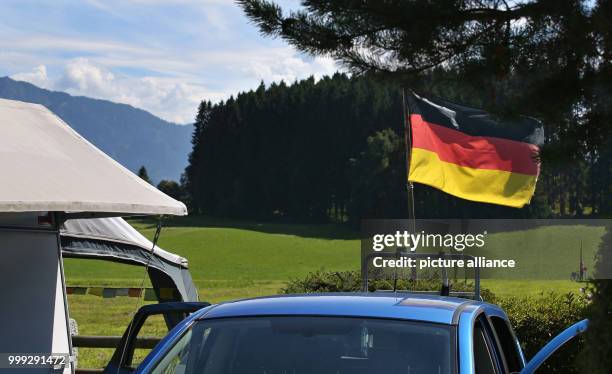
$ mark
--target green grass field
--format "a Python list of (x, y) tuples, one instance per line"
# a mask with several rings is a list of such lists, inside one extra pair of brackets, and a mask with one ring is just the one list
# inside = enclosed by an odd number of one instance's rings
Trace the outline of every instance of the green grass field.
[[(355, 269), (359, 266), (359, 242), (354, 234), (339, 226), (320, 226), (265, 224), (238, 225), (214, 227), (205, 219), (190, 218), (185, 220), (177, 219), (169, 222), (169, 226), (163, 228), (159, 241), (160, 246), (189, 259), (191, 275), (201, 289), (204, 281), (216, 280), (223, 281), (282, 280), (302, 276), (310, 271), (322, 268), (338, 270)], [(66, 271), (67, 278), (89, 280), (96, 282), (121, 279), (137, 279), (143, 273), (141, 268), (101, 265), (96, 261), (67, 260)], [(156, 230), (153, 223), (136, 221), (132, 224), (150, 239)]]
[[(170, 220), (162, 231), (159, 246), (189, 259), (191, 273), (199, 291), (200, 299), (213, 302), (249, 297), (274, 294), (290, 279), (302, 277), (309, 272), (321, 269), (334, 270), (351, 270), (360, 268), (360, 243), (357, 234), (341, 226), (329, 225), (299, 225), (244, 223), (214, 221), (201, 217), (187, 217)], [(69, 300), (70, 315), (77, 320), (81, 335), (120, 335), (127, 326), (134, 311), (144, 303), (136, 299), (123, 297), (105, 299), (89, 295), (70, 295)], [(143, 268), (92, 260), (65, 259), (66, 280), (69, 285), (104, 286), (138, 286), (145, 276)], [(531, 295), (552, 291), (563, 292), (577, 292), (582, 285), (569, 280), (570, 265), (567, 280), (515, 280), (483, 279), (483, 287), (490, 288), (497, 296)], [(567, 256), (574, 255), (575, 244), (569, 240), (582, 233), (589, 237), (603, 234), (590, 227), (573, 227), (547, 228), (538, 237), (544, 240), (559, 238), (559, 255), (551, 258), (551, 266), (568, 266)], [(79, 367), (100, 367), (108, 361), (112, 350), (80, 349)], [(133, 225), (149, 238), (154, 235), (155, 225), (152, 221), (131, 221)], [(509, 234), (501, 234), (493, 240), (521, 243), (524, 233), (516, 232)], [(165, 331), (162, 321), (158, 321), (145, 329), (146, 335), (163, 335)], [(589, 242), (585, 247), (584, 256), (590, 269), (595, 248)], [(531, 245), (522, 255), (529, 257)]]

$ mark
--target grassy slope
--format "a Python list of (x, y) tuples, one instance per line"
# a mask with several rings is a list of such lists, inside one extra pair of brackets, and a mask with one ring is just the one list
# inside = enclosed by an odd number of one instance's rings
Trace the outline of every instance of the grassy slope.
[[(359, 265), (360, 244), (355, 234), (341, 227), (333, 226), (288, 225), (222, 222), (212, 222), (204, 218), (192, 217), (172, 220), (163, 230), (159, 245), (189, 259), (191, 273), (199, 289), (200, 299), (215, 302), (247, 297), (275, 294), (289, 278), (301, 277), (311, 271), (319, 269), (342, 270), (357, 269)], [(120, 335), (128, 324), (135, 309), (139, 305), (135, 299), (127, 298), (104, 299), (88, 295), (69, 297), (71, 316), (77, 319), (81, 335)], [(74, 285), (139, 285), (144, 275), (144, 269), (125, 265), (87, 260), (66, 259), (65, 264), (67, 283)], [(500, 296), (534, 294), (551, 291), (576, 292), (581, 285), (568, 280), (550, 281), (495, 280), (485, 279), (482, 284)], [(576, 230), (583, 233), (586, 228), (570, 227), (548, 229), (537, 240), (560, 238), (559, 256), (553, 256), (551, 266), (564, 266), (575, 247), (570, 239), (576, 237)], [(99, 367), (106, 363), (111, 350), (91, 350), (81, 349), (80, 367)], [(138, 221), (131, 223), (148, 237), (153, 237), (154, 226), (151, 222)], [(520, 244), (525, 233), (503, 234), (493, 239)], [(146, 333), (152, 335), (159, 335), (165, 330), (159, 321), (152, 325)], [(585, 246), (585, 259), (592, 260), (592, 251)], [(530, 256), (532, 246), (525, 250), (524, 256)]]
[[(303, 276), (310, 271), (322, 268), (338, 270), (358, 268), (360, 247), (358, 239), (351, 238), (349, 232), (335, 226), (325, 226), (258, 224), (233, 227), (197, 227), (207, 221), (196, 221), (192, 218), (186, 222), (178, 221), (181, 226), (172, 225), (163, 229), (160, 238), (159, 245), (185, 257), (189, 260), (192, 277), (200, 287), (204, 287), (204, 281), (217, 280), (225, 281), (280, 280)], [(106, 282), (112, 279), (141, 279), (142, 269), (104, 263), (103, 268), (97, 261), (68, 260), (66, 267), (67, 278)], [(154, 229), (150, 223), (136, 222), (135, 226), (148, 237), (153, 237)]]
[[(360, 244), (356, 234), (340, 226), (328, 225), (299, 225), (217, 222), (213, 223), (205, 218), (190, 217), (171, 221), (162, 231), (159, 245), (189, 259), (192, 276), (200, 288), (226, 284), (242, 284), (253, 281), (284, 281), (293, 277), (301, 277), (311, 271), (319, 269), (344, 270), (359, 268)], [(571, 272), (578, 268), (579, 249), (582, 242), (584, 260), (588, 269), (593, 269), (594, 257), (599, 239), (604, 232), (603, 227), (575, 226), (539, 227), (532, 230), (489, 234), (487, 238), (488, 248), (480, 254), (492, 258), (512, 258), (517, 260), (519, 267), (510, 271), (512, 279), (569, 279)], [(88, 260), (67, 260), (66, 270), (68, 281), (101, 284), (131, 282), (142, 279), (143, 273), (141, 268)], [(135, 221), (131, 223), (148, 237), (152, 237), (155, 229), (153, 223), (145, 221)], [(547, 254), (541, 248), (550, 248)], [(501, 275), (497, 271), (496, 279)]]

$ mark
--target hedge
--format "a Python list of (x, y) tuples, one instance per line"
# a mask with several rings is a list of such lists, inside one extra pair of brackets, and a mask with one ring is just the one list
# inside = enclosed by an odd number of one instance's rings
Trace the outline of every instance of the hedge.
[[(303, 293), (330, 292), (356, 292), (361, 290), (361, 277), (359, 272), (355, 271), (344, 271), (336, 272), (319, 270), (308, 274), (302, 279), (294, 279), (289, 282), (286, 287), (281, 289), (280, 293), (290, 294)], [(441, 284), (438, 280), (421, 280), (415, 281), (404, 279), (398, 279), (396, 287), (399, 290), (423, 291), (440, 289)], [(369, 282), (369, 291), (380, 290), (393, 290), (393, 282), (389, 280), (382, 280), (373, 280)], [(473, 284), (461, 281), (454, 284), (452, 288), (453, 291), (469, 291), (473, 290)], [(486, 289), (481, 289), (481, 296), (486, 300), (490, 302), (494, 302), (494, 296), (492, 292)]]
[[(584, 318), (587, 312), (588, 301), (586, 297), (573, 294), (544, 293), (536, 297), (496, 297), (490, 290), (482, 289), (481, 294), (485, 301), (499, 305), (505, 310), (520, 341), (525, 355), (528, 360), (553, 337), (570, 325)], [(336, 272), (323, 270), (310, 273), (302, 279), (294, 279), (278, 292), (286, 294), (307, 293), (342, 292), (350, 292), (361, 291), (361, 278), (358, 271), (348, 271)], [(583, 345), (582, 339), (577, 339), (555, 353), (548, 363), (539, 369), (537, 373), (580, 373), (585, 371), (577, 368), (577, 357)], [(439, 288), (440, 282), (424, 280), (414, 281), (402, 279), (398, 281), (397, 288), (405, 290), (431, 290)], [(369, 291), (380, 289), (392, 289), (392, 281), (376, 280), (369, 283)], [(454, 284), (452, 288), (457, 291), (465, 291), (473, 289), (472, 284), (461, 281)]]
[[(586, 316), (588, 303), (585, 297), (569, 293), (567, 295), (550, 292), (536, 297), (518, 297), (498, 298), (497, 302), (506, 312), (514, 329), (516, 334), (520, 341), (527, 360), (534, 356), (548, 341), (569, 326), (587, 317)], [(578, 368), (577, 358), (583, 346), (583, 338), (580, 337), (568, 343), (553, 355), (542, 368), (536, 372), (541, 373), (584, 373), (585, 371)]]

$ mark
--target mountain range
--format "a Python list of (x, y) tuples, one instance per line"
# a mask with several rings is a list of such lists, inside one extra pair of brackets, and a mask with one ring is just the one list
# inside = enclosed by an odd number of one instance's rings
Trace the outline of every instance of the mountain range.
[(78, 96), (72, 96), (66, 93), (43, 89), (29, 83), (15, 80), (8, 77), (0, 77), (0, 98), (36, 103), (43, 105), (52, 111), (79, 133), (111, 157), (135, 173), (141, 166), (145, 166), (152, 182), (156, 183), (163, 179), (169, 179), (178, 181), (187, 163), (188, 154), (191, 150), (192, 125), (180, 125), (166, 121), (146, 111), (124, 104)]

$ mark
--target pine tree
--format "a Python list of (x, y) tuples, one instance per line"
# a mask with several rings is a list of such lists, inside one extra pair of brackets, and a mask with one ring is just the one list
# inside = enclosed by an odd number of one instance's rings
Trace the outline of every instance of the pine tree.
[(238, 0), (248, 18), (256, 24), (264, 35), (282, 38), (299, 50), (314, 55), (331, 56), (352, 72), (358, 74), (372, 73), (418, 90), (428, 90), (427, 76), (435, 69), (450, 70), (452, 79), (459, 84), (462, 91), (480, 92), (482, 106), (500, 115), (530, 115), (541, 119), (552, 126), (568, 127), (566, 138), (553, 138), (553, 146), (564, 151), (550, 156), (582, 157), (581, 143), (589, 143), (591, 147), (603, 145), (610, 136), (612, 122), (599, 119), (610, 118), (612, 90), (612, 33), (609, 20), (612, 10), (610, 0), (577, 0), (561, 1), (539, 0), (502, 1), (496, 0), (458, 1), (434, 0), (430, 1), (328, 0), (304, 0), (299, 10), (286, 12), (278, 5), (268, 0)]
[(168, 180), (161, 180), (157, 186), (158, 189), (166, 194), (171, 197), (177, 200), (183, 200), (184, 196), (183, 191), (180, 185), (176, 181)]
[(151, 181), (149, 177), (146, 169), (144, 165), (140, 167), (138, 171), (138, 176), (145, 181), (150, 184), (151, 184)]
[[(386, 192), (369, 177), (372, 172), (362, 167), (370, 156), (368, 138), (389, 134), (388, 129), (401, 138), (403, 131), (401, 108), (401, 92), (397, 86), (367, 76), (349, 77), (342, 73), (316, 81), (311, 78), (288, 85), (283, 82), (266, 86), (262, 83), (258, 88), (213, 105), (206, 101), (200, 105), (194, 132), (194, 147), (182, 184), (188, 192), (191, 211), (240, 218), (296, 220), (322, 222), (349, 219), (353, 222), (373, 216), (405, 217), (405, 185), (406, 175), (403, 145), (389, 155), (391, 162), (386, 170), (380, 173), (387, 179)], [(604, 216), (612, 212), (608, 199), (610, 188), (610, 148), (595, 151), (585, 142), (581, 157), (569, 156), (559, 149), (554, 157), (565, 162), (545, 162), (532, 204), (522, 210), (460, 200), (423, 185), (415, 185), (416, 216), (426, 218), (501, 218), (576, 216), (589, 213)], [(435, 71), (426, 78), (433, 92), (460, 102), (466, 101), (478, 105), (478, 93), (463, 89), (451, 79), (455, 75), (447, 71)], [(568, 127), (552, 126), (547, 134), (552, 140), (567, 137)]]
[(210, 101), (202, 101), (199, 105), (194, 125), (194, 130), (192, 136), (192, 151), (189, 155), (188, 159), (189, 163), (185, 170), (184, 176), (181, 177), (181, 185), (185, 194), (189, 196), (190, 208), (195, 210), (197, 212), (201, 211), (200, 201), (196, 198), (201, 195), (197, 191), (201, 184), (201, 180), (197, 177), (198, 173), (197, 171), (200, 167), (201, 159), (201, 147), (200, 143), (209, 121), (212, 104)]

